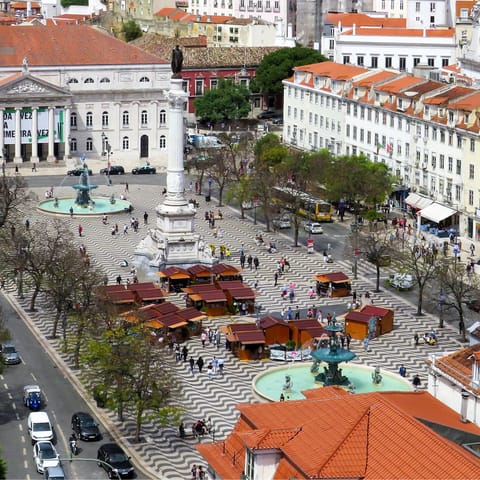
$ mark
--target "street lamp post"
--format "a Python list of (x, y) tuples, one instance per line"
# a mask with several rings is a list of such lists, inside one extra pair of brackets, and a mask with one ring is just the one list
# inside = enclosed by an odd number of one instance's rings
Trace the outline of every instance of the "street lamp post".
[(359, 253), (358, 244), (358, 226), (356, 223), (351, 225), (351, 228), (354, 240), (354, 246), (353, 244), (354, 249), (353, 256), (354, 263), (353, 268), (354, 279), (357, 279), (358, 275), (358, 257)]
[(253, 199), (254, 217), (254, 225), (257, 225), (257, 210), (258, 204), (259, 202), (257, 197), (254, 197)]
[(444, 308), (446, 300), (446, 296), (444, 292), (440, 292), (439, 299), (440, 314), (439, 321), (439, 328), (444, 328), (444, 322), (443, 318)]

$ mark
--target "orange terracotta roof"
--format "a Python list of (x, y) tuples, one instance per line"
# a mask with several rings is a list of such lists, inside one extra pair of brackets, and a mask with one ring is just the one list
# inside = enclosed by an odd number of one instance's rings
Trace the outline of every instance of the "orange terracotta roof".
[[(426, 29), (424, 34), (424, 29), (409, 29), (381, 28), (361, 27), (357, 27), (355, 35), (367, 36), (398, 37), (431, 37), (429, 38), (438, 37), (444, 37), (446, 38), (455, 36), (455, 29)], [(354, 35), (353, 29), (341, 32), (340, 35)]]
[[(24, 2), (11, 2), (10, 4), (10, 8), (15, 9), (27, 9), (27, 3), (26, 1)], [(35, 2), (31, 2), (31, 8), (34, 9), (40, 9), (41, 7), (41, 5), (39, 3)]]
[[(0, 45), (2, 45), (2, 54), (0, 58), (0, 66), (21, 66), (23, 59), (27, 57), (30, 66), (83, 65), (124, 65), (147, 64), (164, 64), (168, 62), (153, 55), (146, 53), (141, 50), (95, 28), (84, 25), (50, 26), (0, 26)], [(92, 48), (93, 44), (97, 48)]]
[(398, 76), (398, 73), (384, 70), (384, 71), (373, 72), (371, 75), (368, 75), (363, 78), (361, 78), (353, 83), (354, 86), (361, 87), (371, 87), (375, 83), (381, 82), (394, 77)]
[[(327, 388), (314, 399), (260, 404), (238, 405), (241, 416), (234, 431), (225, 442), (199, 445), (197, 449), (222, 478), (236, 478), (238, 465), (244, 465), (245, 445), (254, 448), (268, 438), (264, 448), (277, 449), (281, 454), (280, 468), (286, 473), (295, 472), (298, 478), (361, 478), (365, 480), (388, 479), (400, 480), (433, 479), (453, 479), (480, 478), (480, 460), (462, 448), (440, 436), (399, 406), (406, 400), (399, 400), (380, 393), (360, 394), (338, 394), (336, 389)], [(408, 409), (413, 409), (417, 392), (403, 393), (412, 398), (407, 401)], [(439, 403), (426, 393), (422, 397), (422, 410), (428, 409), (429, 399)], [(283, 478), (276, 472), (274, 478)], [(233, 451), (237, 456), (233, 464)]]
[(435, 367), (437, 368), (446, 374), (452, 377), (470, 390), (480, 393), (480, 389), (473, 387), (471, 382), (472, 376), (472, 369), (473, 359), (471, 358), (473, 354), (480, 351), (480, 344), (475, 344), (438, 359), (435, 362)]
[(464, 97), (455, 102), (455, 101), (449, 103), (448, 107), (451, 109), (455, 109), (467, 111), (471, 111), (480, 107), (480, 93), (474, 93), (473, 94), (474, 90), (472, 90), (472, 94)]
[(431, 96), (424, 100), (424, 103), (435, 104), (441, 105), (446, 104), (451, 100), (455, 100), (472, 93), (476, 91), (466, 87), (455, 86), (436, 95)]
[(415, 77), (409, 76), (405, 76), (388, 82), (383, 83), (383, 84), (378, 86), (374, 86), (375, 91), (381, 91), (391, 93), (399, 93), (404, 90), (415, 85), (418, 85), (426, 80)]
[(7, 84), (13, 81), (18, 78), (22, 77), (22, 73), (20, 72), (13, 74), (6, 77), (0, 80), (0, 86), (6, 85)]
[(352, 26), (354, 25), (361, 26), (396, 27), (406, 28), (406, 19), (404, 18), (371, 17), (365, 14), (361, 13), (328, 13), (325, 20), (325, 23), (332, 23), (336, 25), (341, 22), (342, 26)]
[(423, 80), (418, 78), (419, 83), (413, 86), (411, 90), (410, 89), (406, 89), (400, 92), (399, 96), (409, 98), (407, 99), (415, 100), (419, 99), (427, 93), (440, 89), (445, 89), (445, 83), (429, 80)]
[(455, 5), (456, 15), (457, 18), (461, 18), (461, 10), (466, 8), (469, 10), (469, 14), (470, 13), (477, 0), (457, 0)]
[(351, 65), (341, 64), (329, 61), (325, 62), (295, 67), (294, 68), (295, 71), (309, 72), (319, 76), (323, 76), (338, 80), (345, 80), (354, 78), (356, 76), (368, 71), (368, 69)]

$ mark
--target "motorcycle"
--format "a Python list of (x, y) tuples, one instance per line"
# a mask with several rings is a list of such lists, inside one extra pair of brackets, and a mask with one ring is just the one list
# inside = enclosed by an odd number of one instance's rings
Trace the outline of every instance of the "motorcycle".
[(77, 441), (76, 439), (71, 437), (69, 441), (69, 445), (71, 453), (74, 456), (76, 456), (78, 452), (78, 448)]

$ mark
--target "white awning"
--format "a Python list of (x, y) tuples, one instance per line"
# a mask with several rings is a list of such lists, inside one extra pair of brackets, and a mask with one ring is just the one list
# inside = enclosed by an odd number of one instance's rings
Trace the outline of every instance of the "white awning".
[(427, 207), (433, 203), (433, 200), (416, 193), (411, 193), (405, 198), (405, 203), (411, 206), (412, 207), (419, 209), (423, 209)]
[(433, 203), (420, 211), (420, 215), (421, 217), (434, 222), (438, 223), (447, 218), (455, 214), (456, 210), (438, 203)]

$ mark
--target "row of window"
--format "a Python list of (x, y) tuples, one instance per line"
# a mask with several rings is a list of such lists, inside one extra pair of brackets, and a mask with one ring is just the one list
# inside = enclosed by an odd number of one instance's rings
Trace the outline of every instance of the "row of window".
[[(121, 115), (121, 123), (122, 127), (126, 128), (130, 126), (130, 113), (127, 111), (123, 111)], [(148, 127), (149, 116), (147, 110), (142, 110), (140, 116), (140, 123), (141, 127)], [(85, 124), (87, 128), (93, 128), (94, 117), (93, 112), (87, 112), (85, 118)], [(75, 111), (70, 114), (70, 126), (72, 129), (76, 129), (78, 125), (78, 115)], [(109, 112), (105, 111), (101, 114), (102, 127), (108, 127), (109, 125), (110, 116)], [(166, 124), (166, 110), (161, 110), (159, 114), (159, 122), (161, 126)]]
[[(398, 65), (394, 67), (393, 62), (394, 56), (383, 56), (384, 62), (383, 68), (396, 68), (401, 71), (405, 71), (407, 67), (407, 57), (401, 56), (398, 57)], [(370, 56), (370, 68), (380, 68), (379, 56)], [(365, 55), (356, 55), (356, 65), (364, 67), (365, 65)], [(433, 67), (437, 66), (435, 63), (436, 57), (427, 57), (427, 65)], [(352, 55), (343, 55), (343, 64), (350, 64), (352, 60)], [(444, 56), (441, 60), (441, 66), (444, 67), (450, 63), (450, 59)], [(421, 57), (413, 57), (413, 66), (415, 67), (421, 63)], [(330, 51), (335, 49), (334, 40), (330, 40)]]
[[(128, 151), (130, 148), (130, 140), (128, 136), (123, 136), (121, 143), (121, 149), (124, 151)], [(94, 152), (94, 143), (93, 139), (89, 137), (85, 142), (85, 146), (84, 150), (87, 152)], [(78, 143), (76, 138), (71, 138), (70, 143), (70, 149), (72, 153), (78, 152)], [(159, 149), (166, 149), (166, 135), (161, 135), (159, 139)], [(108, 143), (107, 139), (104, 143)]]
[[(92, 77), (88, 77), (82, 82), (85, 84), (94, 84), (95, 82), (93, 78)], [(70, 78), (67, 83), (70, 84), (76, 84), (80, 83), (78, 79), (76, 78)], [(144, 76), (140, 78), (139, 82), (142, 83), (150, 82), (150, 81), (149, 77)], [(108, 77), (104, 77), (99, 80), (99, 83), (110, 83), (111, 81)]]
[[(258, 0), (256, 1), (252, 0), (248, 0), (248, 4), (247, 7), (251, 10), (255, 8), (260, 11), (263, 7), (263, 3), (262, 0)], [(280, 3), (278, 0), (274, 0), (273, 3), (273, 7), (276, 11), (280, 9)], [(265, 0), (265, 9), (267, 10), (271, 10), (271, 1), (269, 0)], [(240, 0), (239, 7), (241, 9), (245, 9), (245, 0)]]

